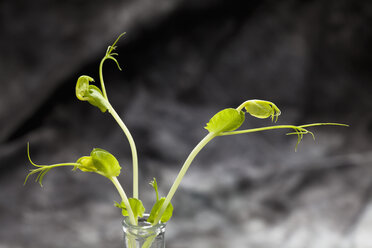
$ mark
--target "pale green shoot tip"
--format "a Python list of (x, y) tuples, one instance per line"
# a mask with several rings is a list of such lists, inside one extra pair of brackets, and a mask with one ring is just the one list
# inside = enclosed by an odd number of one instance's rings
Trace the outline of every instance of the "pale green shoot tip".
[(117, 38), (113, 44), (114, 45), (109, 46), (106, 52), (106, 55), (111, 55), (109, 54), (114, 55), (118, 55), (116, 54), (112, 54), (112, 51), (116, 49), (116, 44), (120, 39), (120, 38), (126, 34), (126, 32), (124, 32), (120, 34)]
[(120, 34), (113, 44), (114, 45), (109, 46), (106, 52), (106, 54), (103, 60), (108, 59), (109, 59), (113, 60), (116, 64), (119, 70), (122, 71), (122, 70), (117, 60), (114, 56), (116, 56), (119, 54), (117, 53), (113, 53), (113, 52), (116, 48), (116, 44), (120, 39), (120, 38), (126, 34), (125, 32), (121, 34)]
[(152, 178), (154, 179), (149, 183), (154, 189), (156, 194), (156, 201), (160, 200), (159, 199), (158, 187), (157, 183), (156, 178)]
[(278, 117), (281, 113), (281, 112), (277, 106), (273, 103), (269, 101), (259, 100), (248, 100), (241, 104), (237, 109), (238, 110), (242, 110), (243, 108), (251, 115), (257, 118), (264, 119), (270, 117), (273, 122), (277, 122), (278, 118)]
[(78, 164), (77, 168), (84, 172), (93, 172), (99, 174), (108, 178), (116, 177), (120, 175), (121, 167), (118, 161), (112, 154), (107, 151), (103, 149), (98, 148), (94, 148), (89, 156), (84, 156), (78, 159), (76, 163)]
[(100, 89), (94, 85), (91, 85), (90, 82), (94, 82), (94, 79), (88, 76), (84, 75), (78, 78), (75, 89), (76, 95), (79, 100), (83, 101), (87, 101), (92, 105), (97, 107), (103, 112), (104, 112), (108, 109), (110, 105)]

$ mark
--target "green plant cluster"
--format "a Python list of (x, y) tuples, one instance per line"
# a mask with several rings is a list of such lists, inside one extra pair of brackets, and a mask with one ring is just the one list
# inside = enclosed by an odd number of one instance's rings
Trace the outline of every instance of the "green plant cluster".
[[(107, 50), (105, 55), (101, 61), (99, 68), (100, 88), (92, 84), (94, 81), (93, 77), (83, 75), (78, 78), (76, 85), (76, 97), (82, 101), (86, 101), (92, 105), (100, 109), (101, 112), (108, 112), (116, 121), (124, 133), (130, 145), (132, 157), (133, 175), (133, 196), (128, 198), (118, 179), (121, 171), (121, 167), (117, 159), (110, 153), (104, 149), (94, 148), (89, 156), (81, 156), (76, 162), (55, 164), (51, 165), (38, 165), (31, 161), (29, 147), (28, 145), (27, 152), (29, 160), (36, 169), (32, 169), (26, 178), (25, 183), (29, 177), (34, 174), (38, 174), (36, 179), (41, 185), (45, 174), (56, 167), (71, 166), (75, 170), (79, 169), (84, 172), (93, 172), (108, 178), (116, 188), (121, 198), (121, 203), (115, 202), (115, 206), (121, 209), (123, 216), (129, 216), (130, 222), (135, 226), (138, 221), (138, 217), (142, 217), (146, 210), (138, 196), (138, 162), (136, 146), (133, 137), (124, 123), (112, 106), (107, 96), (103, 76), (103, 65), (106, 60), (113, 60), (121, 71), (121, 69), (116, 58), (118, 54), (114, 52), (117, 42), (124, 34), (123, 32)], [(157, 224), (160, 222), (166, 223), (171, 217), (173, 212), (173, 207), (171, 201), (189, 167), (196, 156), (210, 141), (219, 136), (225, 136), (241, 134), (277, 129), (286, 129), (293, 130), (287, 135), (297, 135), (296, 149), (305, 134), (315, 135), (306, 128), (323, 125), (328, 125), (347, 126), (347, 125), (335, 123), (317, 123), (297, 126), (295, 125), (278, 125), (249, 129), (238, 130), (246, 119), (246, 114), (262, 119), (269, 118), (276, 122), (281, 112), (277, 106), (272, 102), (261, 100), (249, 100), (244, 102), (236, 108), (227, 108), (220, 111), (211, 118), (204, 128), (209, 132), (197, 145), (191, 152), (185, 161), (178, 174), (166, 197), (159, 197), (158, 186), (155, 178), (150, 184), (154, 188), (156, 196), (156, 200), (151, 210), (150, 215), (147, 221), (153, 225)]]

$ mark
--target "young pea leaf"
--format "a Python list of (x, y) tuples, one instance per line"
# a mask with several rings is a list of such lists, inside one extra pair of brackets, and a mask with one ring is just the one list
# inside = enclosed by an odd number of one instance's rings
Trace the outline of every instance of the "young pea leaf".
[(103, 149), (98, 148), (94, 148), (96, 149), (93, 149), (90, 155), (91, 155), (94, 166), (97, 168), (97, 173), (98, 173), (109, 178), (119, 176), (121, 168), (118, 161), (112, 154), (107, 151)]
[[(134, 215), (134, 218), (143, 217), (143, 215), (145, 211), (145, 209), (143, 205), (141, 200), (134, 198), (129, 198), (128, 200)], [(122, 209), (122, 215), (124, 216), (128, 216), (128, 212), (124, 202), (119, 203), (115, 202), (114, 206), (115, 206)]]
[[(163, 197), (155, 203), (150, 213), (150, 215), (147, 221), (152, 224), (158, 224), (154, 222), (165, 200), (165, 197)], [(161, 222), (166, 223), (172, 216), (173, 211), (173, 207), (171, 203), (169, 203), (167, 207), (160, 220)]]
[(107, 101), (104, 97), (100, 89), (97, 87), (93, 85), (90, 85), (89, 88), (89, 97), (88, 102), (94, 106), (98, 107), (101, 111), (101, 112), (105, 112), (108, 108), (109, 105)]
[(76, 95), (79, 100), (83, 101), (87, 101), (94, 106), (98, 107), (102, 112), (104, 112), (109, 108), (109, 104), (107, 100), (103, 95), (100, 89), (94, 85), (90, 85), (89, 83), (94, 81), (94, 79), (88, 76), (83, 75), (85, 76), (80, 76), (77, 81), (76, 88)]
[(84, 172), (96, 172), (97, 170), (98, 169), (94, 166), (93, 161), (91, 156), (84, 156), (80, 158), (79, 158), (76, 163), (79, 164), (74, 170), (78, 169), (77, 168)]
[(254, 117), (262, 119), (267, 118), (271, 116), (272, 121), (274, 121), (274, 117), (276, 117), (275, 122), (277, 121), (278, 117), (281, 113), (278, 107), (273, 103), (268, 101), (260, 100), (248, 100), (250, 101), (246, 101), (243, 105), (248, 113)]
[(245, 115), (243, 111), (240, 111), (232, 108), (228, 108), (221, 111), (214, 115), (206, 125), (205, 129), (206, 129), (211, 133), (218, 133), (230, 131), (234, 131), (235, 130), (241, 126), (245, 119)]
[(85, 156), (78, 159), (76, 163), (79, 165), (76, 167), (85, 172), (94, 172), (106, 177), (110, 179), (113, 177), (119, 176), (121, 168), (116, 158), (112, 154), (107, 151), (103, 149), (98, 148), (94, 148), (89, 156)]
[(156, 195), (156, 201), (160, 200), (159, 199), (158, 188), (156, 178), (152, 178), (154, 179), (150, 182), (150, 185), (154, 188)]

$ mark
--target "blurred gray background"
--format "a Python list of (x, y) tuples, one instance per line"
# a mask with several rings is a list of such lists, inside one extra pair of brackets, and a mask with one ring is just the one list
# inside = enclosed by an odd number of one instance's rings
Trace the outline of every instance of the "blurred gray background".
[[(265, 99), (275, 102), (282, 112), (277, 124), (302, 124), (314, 122), (340, 122), (350, 124), (350, 128), (332, 127), (313, 128), (317, 139), (306, 136), (295, 153), (296, 136), (285, 136), (285, 130), (217, 138), (200, 153), (191, 167), (173, 201), (175, 212), (166, 229), (167, 248), (209, 248), (238, 247), (261, 248), (372, 248), (372, 82), (372, 29), (372, 2), (368, 0), (262, 1), (174, 0), (40, 1), (2, 0), (0, 7), (0, 248), (123, 248), (120, 210), (112, 206), (120, 198), (108, 180), (96, 174), (73, 172), (68, 168), (55, 169), (45, 176), (43, 189), (31, 179), (25, 187), (22, 182), (31, 166), (26, 157), (26, 143), (30, 141), (32, 159), (40, 164), (75, 161), (78, 157), (89, 154), (93, 146), (107, 149), (117, 156), (123, 168), (120, 179), (130, 196), (131, 192), (131, 157), (128, 144), (119, 128), (108, 113), (102, 114), (98, 109), (77, 100), (74, 92), (76, 80), (81, 74), (90, 75), (98, 81), (98, 65), (107, 48), (121, 32), (128, 32), (118, 45), (119, 61), (123, 69), (121, 73), (110, 60), (104, 66), (105, 81), (110, 101), (130, 129), (137, 143), (140, 167), (140, 196), (148, 210), (155, 199), (148, 182), (155, 176), (158, 180), (161, 195), (165, 195), (183, 162), (191, 150), (207, 132), (203, 127), (216, 112), (224, 108), (237, 106), (247, 99)], [(270, 120), (248, 119), (243, 128), (271, 125)]]

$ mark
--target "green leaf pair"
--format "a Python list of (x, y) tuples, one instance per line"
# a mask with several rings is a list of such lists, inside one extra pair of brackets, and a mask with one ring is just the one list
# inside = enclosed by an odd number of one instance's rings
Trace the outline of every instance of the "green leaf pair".
[(277, 121), (278, 117), (281, 113), (281, 112), (277, 106), (273, 103), (268, 101), (260, 100), (249, 100), (245, 102), (240, 106), (243, 106), (249, 114), (257, 118), (264, 119), (270, 117), (272, 117), (271, 118), (273, 122), (275, 117), (275, 122)]
[[(145, 208), (141, 200), (134, 198), (129, 198), (128, 200), (131, 208), (133, 212), (134, 218), (136, 219), (139, 217), (143, 217), (144, 211), (145, 213)], [(115, 202), (114, 206), (118, 207), (118, 208), (122, 209), (122, 214), (123, 216), (127, 216), (129, 215), (127, 209), (127, 208), (124, 203), (124, 202), (119, 203)]]
[[(156, 195), (156, 201), (153, 207), (147, 220), (147, 221), (153, 225), (158, 224), (154, 222), (156, 218), (159, 214), (159, 212), (165, 200), (165, 196), (160, 199), (159, 200), (158, 192), (158, 188), (157, 183), (155, 177), (150, 183), (150, 185), (154, 188)], [(145, 208), (141, 200), (134, 198), (129, 198), (128, 200), (131, 208), (133, 212), (134, 218), (143, 217), (144, 211), (145, 213)], [(166, 209), (166, 210), (160, 219), (160, 221), (164, 223), (168, 221), (171, 217), (173, 212), (173, 207), (171, 203), (170, 203)], [(129, 216), (127, 208), (124, 203), (124, 202), (119, 203), (115, 202), (114, 205), (115, 206), (121, 209), (122, 209), (122, 215), (125, 216)]]
[[(159, 214), (159, 212), (165, 200), (165, 197), (163, 197), (158, 200), (157, 200), (152, 209), (150, 213), (150, 217), (146, 220), (153, 225), (158, 224), (154, 222), (156, 221), (155, 220)], [(172, 216), (173, 211), (173, 207), (171, 203), (169, 203), (165, 211), (161, 217), (160, 220), (161, 222), (166, 223)]]
[(79, 169), (84, 172), (94, 172), (111, 179), (120, 175), (121, 168), (117, 160), (112, 154), (107, 151), (103, 149), (98, 148), (94, 148), (89, 156), (84, 156), (80, 158), (74, 163), (61, 163), (49, 165), (38, 165), (32, 162), (31, 157), (30, 159), (29, 144), (27, 147), (27, 152), (28, 158), (32, 165), (39, 168), (30, 170), (30, 172), (27, 176), (24, 183), (25, 184), (30, 176), (39, 173), (36, 179), (42, 187), (42, 181), (44, 177), (50, 170), (54, 168), (59, 167), (74, 166), (73, 170)]
[(78, 159), (76, 163), (78, 164), (75, 169), (77, 168), (85, 172), (94, 172), (111, 179), (112, 177), (116, 177), (120, 175), (121, 166), (120, 166), (118, 161), (112, 154), (107, 151), (103, 149), (98, 148), (94, 148), (89, 156), (84, 156)]
[(94, 82), (94, 79), (88, 76), (83, 75), (78, 78), (76, 86), (76, 95), (79, 100), (83, 101), (87, 101), (94, 106), (98, 107), (102, 112), (105, 112), (109, 107), (109, 103), (102, 93), (102, 92), (99, 88), (94, 85), (90, 85), (90, 82)]
[(229, 131), (233, 131), (240, 127), (243, 123), (245, 119), (245, 113), (242, 111), (237, 110), (232, 108), (228, 108), (219, 112), (213, 116), (207, 124), (205, 128), (206, 129), (211, 133), (215, 133), (217, 134), (223, 132)]
[(273, 103), (268, 101), (258, 100), (248, 100), (239, 106), (237, 109), (229, 108), (223, 110), (214, 115), (207, 124), (205, 128), (211, 133), (220, 134), (218, 133), (233, 131), (237, 129), (242, 125), (245, 120), (245, 114), (242, 110), (243, 108), (251, 115), (257, 118), (261, 118), (262, 119), (266, 118), (271, 117), (273, 122), (275, 117), (276, 117), (275, 121), (277, 121), (280, 111), (278, 107)]

